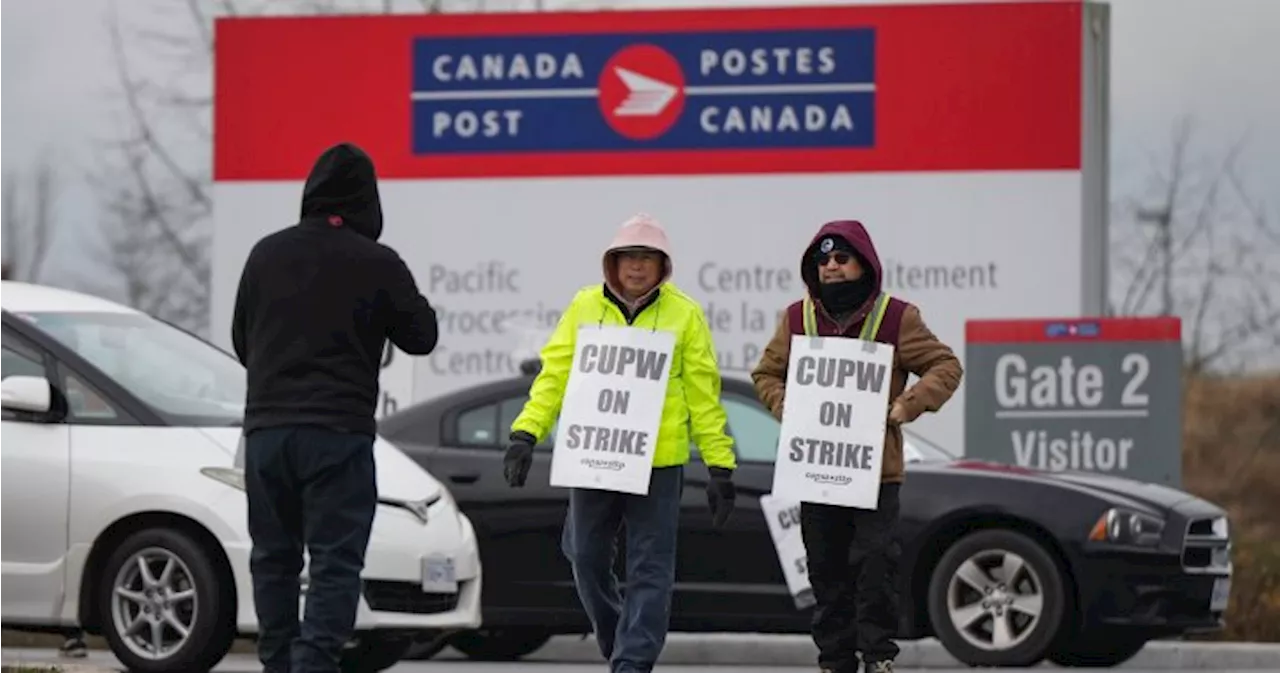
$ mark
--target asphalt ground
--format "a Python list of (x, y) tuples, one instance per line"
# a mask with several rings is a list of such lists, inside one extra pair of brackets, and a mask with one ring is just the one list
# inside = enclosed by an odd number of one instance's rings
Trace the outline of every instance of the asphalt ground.
[[(542, 673), (602, 673), (608, 669), (604, 663), (570, 663), (546, 661), (523, 661), (511, 663), (485, 663), (468, 661), (448, 650), (434, 659), (422, 662), (403, 662), (388, 670), (388, 673), (515, 673), (519, 672)], [(69, 673), (123, 670), (118, 661), (107, 651), (93, 650), (85, 659), (63, 659), (55, 649), (5, 648), (0, 654), (4, 664), (66, 664)], [(784, 666), (659, 665), (654, 673), (762, 673), (767, 670), (782, 673), (816, 673), (817, 666), (788, 667)], [(261, 673), (261, 666), (253, 655), (231, 654), (214, 670), (221, 673)], [(967, 667), (947, 668), (898, 668), (901, 673), (972, 673), (975, 669)], [(1049, 663), (1035, 668), (1004, 668), (1002, 672), (1062, 670)], [(1119, 669), (1129, 673), (1154, 673), (1167, 669), (1133, 668), (1125, 666)], [(1258, 673), (1259, 668), (1244, 670), (1224, 670), (1219, 673)]]

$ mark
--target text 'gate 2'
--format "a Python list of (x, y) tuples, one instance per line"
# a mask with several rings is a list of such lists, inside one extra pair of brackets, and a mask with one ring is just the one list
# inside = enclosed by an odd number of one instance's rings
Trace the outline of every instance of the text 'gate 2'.
[(1181, 487), (1181, 337), (1178, 317), (1047, 320), (982, 320), (966, 322), (965, 456), (1038, 470), (1099, 472), (1177, 487)]

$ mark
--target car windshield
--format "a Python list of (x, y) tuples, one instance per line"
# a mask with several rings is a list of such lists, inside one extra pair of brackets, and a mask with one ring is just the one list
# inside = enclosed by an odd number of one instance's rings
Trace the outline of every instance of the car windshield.
[(244, 369), (235, 359), (208, 343), (182, 330), (144, 314), (83, 312), (30, 312), (23, 315), (44, 331), (96, 367), (171, 423), (188, 426), (218, 426), (239, 425), (242, 421), (246, 388)]

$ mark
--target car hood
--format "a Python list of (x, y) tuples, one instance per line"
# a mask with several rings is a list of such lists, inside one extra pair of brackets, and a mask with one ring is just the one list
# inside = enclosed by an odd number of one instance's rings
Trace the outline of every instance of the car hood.
[[(378, 436), (374, 445), (374, 451), (377, 474), (377, 483), (380, 499), (409, 502), (423, 500), (433, 501), (441, 496), (444, 489), (441, 483), (422, 467), (411, 459), (392, 443)], [(200, 430), (226, 452), (230, 462), (237, 467), (243, 467), (243, 443), (241, 429), (232, 427), (200, 428)]]
[(979, 471), (992, 474), (1004, 475), (1010, 478), (1028, 479), (1078, 490), (1086, 490), (1107, 495), (1112, 500), (1120, 499), (1139, 502), (1161, 509), (1174, 509), (1177, 505), (1196, 498), (1193, 494), (1163, 485), (1138, 481), (1127, 478), (1096, 473), (1073, 471), (1051, 472), (977, 460), (964, 459), (947, 464), (944, 469), (959, 471)]

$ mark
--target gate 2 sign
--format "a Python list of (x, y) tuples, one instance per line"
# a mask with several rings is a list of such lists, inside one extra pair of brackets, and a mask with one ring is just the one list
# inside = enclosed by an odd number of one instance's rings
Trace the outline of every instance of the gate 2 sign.
[(1174, 487), (1181, 487), (1181, 347), (1179, 318), (1113, 318), (1099, 319), (969, 321), (966, 326), (966, 456), (1040, 470), (1106, 473)]

